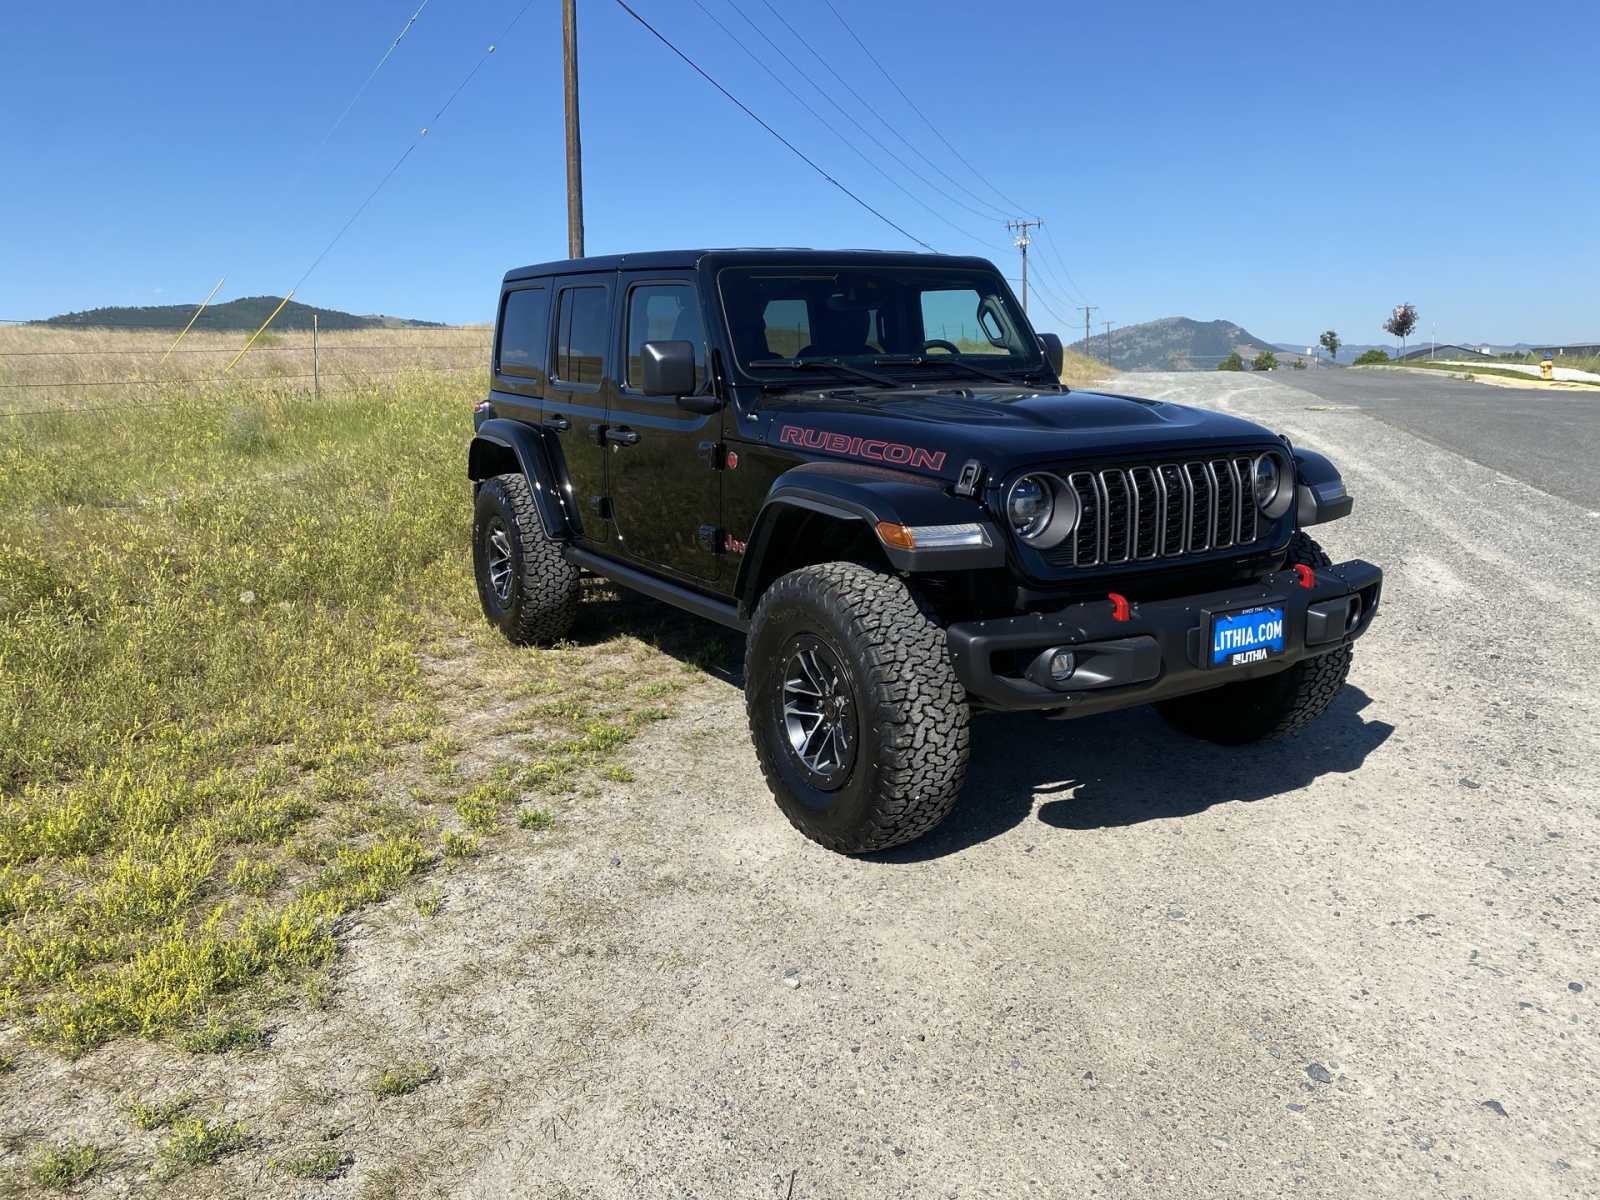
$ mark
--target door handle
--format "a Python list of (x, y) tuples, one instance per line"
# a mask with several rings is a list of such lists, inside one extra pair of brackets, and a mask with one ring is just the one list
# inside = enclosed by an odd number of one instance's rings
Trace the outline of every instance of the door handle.
[(569, 430), (571, 426), (568, 419), (558, 414), (555, 414), (545, 418), (543, 423), (546, 427), (559, 432), (565, 432)]
[(631, 446), (638, 443), (641, 435), (637, 431), (624, 427), (608, 427), (604, 429), (603, 437), (606, 443), (621, 446)]

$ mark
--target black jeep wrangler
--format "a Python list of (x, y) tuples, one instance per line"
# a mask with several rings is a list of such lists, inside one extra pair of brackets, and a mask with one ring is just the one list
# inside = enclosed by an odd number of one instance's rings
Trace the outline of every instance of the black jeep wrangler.
[(747, 716), (761, 766), (782, 810), (805, 835), (841, 853), (876, 851), (924, 835), (948, 814), (965, 780), (970, 709), (1031, 709), (1066, 718), (1153, 702), (1182, 731), (1231, 745), (1293, 732), (1324, 711), (1345, 682), (1355, 641), (1376, 615), (1382, 571), (1361, 560), (1335, 565), (1303, 530), (1352, 510), (1339, 473), (1327, 459), (1236, 417), (1138, 398), (1061, 387), (1061, 340), (1034, 332), (999, 270), (981, 258), (859, 251), (725, 250), (644, 253), (545, 263), (508, 272), (499, 304), (490, 396), (477, 406), (468, 469), (476, 488), (474, 558), (483, 611), (515, 643), (559, 640), (575, 621), (583, 570), (745, 632)]

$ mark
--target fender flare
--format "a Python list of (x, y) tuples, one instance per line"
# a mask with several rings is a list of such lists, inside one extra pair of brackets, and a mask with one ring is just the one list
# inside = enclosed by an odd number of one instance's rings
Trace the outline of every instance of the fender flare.
[(531, 485), (536, 508), (547, 533), (557, 540), (571, 540), (578, 527), (564, 493), (558, 485), (552, 457), (544, 441), (546, 434), (525, 424), (503, 418), (490, 418), (477, 428), (468, 450), (468, 476), (475, 484), (514, 468), (527, 477)]
[(1329, 522), (1349, 515), (1353, 508), (1353, 498), (1347, 492), (1340, 472), (1325, 455), (1296, 446), (1293, 451), (1296, 480), (1298, 526), (1303, 527)]
[[(796, 466), (773, 481), (755, 521), (740, 565), (734, 591), (742, 603), (755, 604), (750, 592), (762, 572), (762, 564), (773, 548), (772, 540), (784, 517), (799, 509), (845, 521), (860, 522), (879, 544), (893, 569), (903, 572), (961, 571), (1005, 566), (1005, 543), (984, 509), (974, 501), (949, 495), (942, 480), (856, 464), (813, 462)], [(979, 523), (988, 531), (989, 546), (942, 549), (908, 549), (883, 543), (875, 531), (880, 522), (911, 526)]]

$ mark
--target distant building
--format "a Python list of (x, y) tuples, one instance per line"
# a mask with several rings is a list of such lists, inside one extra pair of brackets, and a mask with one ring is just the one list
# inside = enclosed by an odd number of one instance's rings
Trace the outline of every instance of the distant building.
[(1412, 350), (1400, 357), (1399, 361), (1436, 359), (1449, 360), (1466, 360), (1489, 359), (1491, 355), (1479, 350), (1452, 344), (1434, 344)]
[(1569, 355), (1573, 356), (1588, 357), (1600, 356), (1600, 342), (1589, 344), (1570, 344), (1536, 348), (1533, 353), (1541, 357), (1546, 356), (1557, 358)]

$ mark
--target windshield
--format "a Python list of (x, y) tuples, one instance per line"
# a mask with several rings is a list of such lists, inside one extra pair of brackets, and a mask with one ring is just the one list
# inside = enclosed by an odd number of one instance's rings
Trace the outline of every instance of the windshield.
[(720, 288), (735, 353), (742, 368), (755, 372), (796, 367), (796, 360), (812, 359), (885, 366), (946, 357), (997, 369), (1040, 367), (1042, 355), (1025, 321), (1008, 296), (997, 273), (923, 266), (818, 268), (798, 267), (727, 268), (720, 273)]

